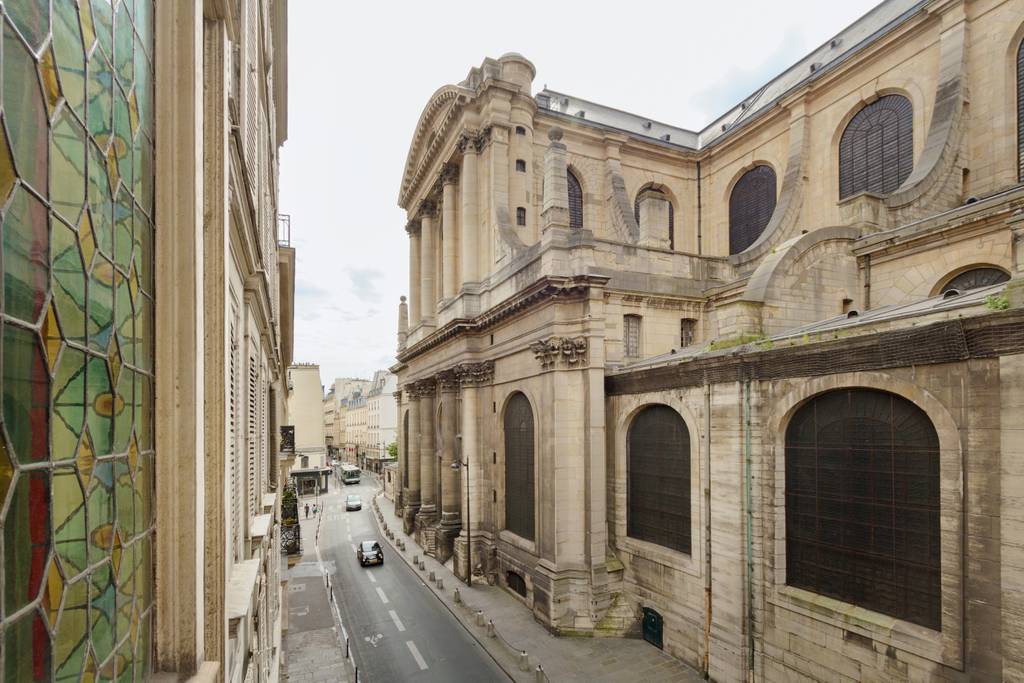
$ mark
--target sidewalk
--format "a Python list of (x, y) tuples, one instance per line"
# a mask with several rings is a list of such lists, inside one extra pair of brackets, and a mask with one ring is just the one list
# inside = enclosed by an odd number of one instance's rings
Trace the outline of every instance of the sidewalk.
[(284, 639), (284, 647), (287, 670), (281, 679), (298, 683), (350, 683), (355, 680), (350, 660), (345, 659), (344, 645), (339, 633), (334, 611), (336, 607), (329, 596), (325, 578), (334, 574), (333, 562), (322, 562), (317, 550), (316, 537), (317, 528), (323, 513), (323, 507), (316, 517), (305, 518), (300, 500), (300, 519), (303, 555), (299, 563), (288, 570), (287, 599), (289, 628)]
[[(553, 635), (534, 619), (531, 612), (500, 587), (474, 583), (471, 588), (458, 579), (450, 569), (423, 554), (412, 538), (403, 533), (401, 520), (394, 515), (394, 502), (378, 493), (374, 498), (373, 505), (381, 525), (382, 536), (393, 546), (396, 555), (412, 566), (412, 558), (416, 556), (425, 563), (425, 570), (416, 569), (425, 583), (513, 680), (524, 683), (576, 681), (622, 683), (629, 681), (703, 683), (703, 675), (642, 640), (613, 638), (559, 637)], [(443, 589), (427, 579), (431, 573), (443, 581)], [(406, 545), (404, 553), (396, 546), (400, 540)], [(457, 587), (460, 599), (458, 604), (453, 597)], [(385, 523), (394, 540), (385, 533)], [(478, 610), (484, 613), (478, 625)], [(528, 663), (521, 657), (524, 650), (527, 654)]]

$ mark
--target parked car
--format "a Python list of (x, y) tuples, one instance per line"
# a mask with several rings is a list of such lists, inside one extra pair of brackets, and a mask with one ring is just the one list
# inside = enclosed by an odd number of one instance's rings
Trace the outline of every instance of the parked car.
[(373, 564), (383, 564), (384, 561), (382, 549), (378, 542), (368, 540), (363, 542), (358, 546), (357, 553), (357, 557), (361, 566), (365, 566)]
[(346, 498), (346, 511), (361, 510), (361, 497), (358, 495), (348, 495)]

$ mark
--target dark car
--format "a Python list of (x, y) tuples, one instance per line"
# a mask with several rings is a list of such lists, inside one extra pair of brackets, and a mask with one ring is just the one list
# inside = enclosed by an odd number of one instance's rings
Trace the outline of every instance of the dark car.
[(357, 557), (362, 567), (373, 564), (383, 564), (384, 561), (382, 549), (379, 543), (375, 541), (363, 541), (359, 546), (357, 550)]
[(346, 498), (346, 511), (361, 510), (361, 497), (358, 495), (348, 495)]

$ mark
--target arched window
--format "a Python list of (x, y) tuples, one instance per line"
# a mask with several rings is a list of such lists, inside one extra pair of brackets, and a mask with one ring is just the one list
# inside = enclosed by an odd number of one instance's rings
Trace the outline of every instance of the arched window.
[(526, 226), (526, 211), (525, 207), (517, 207), (516, 212), (516, 220), (517, 226)]
[(523, 393), (517, 393), (512, 396), (507, 405), (504, 417), (505, 471), (505, 527), (510, 531), (527, 540), (533, 540), (535, 536), (534, 509), (534, 423), (532, 411), (529, 401)]
[(764, 230), (770, 220), (776, 205), (776, 173), (769, 165), (759, 165), (749, 170), (738, 180), (731, 193), (729, 206), (730, 226), (730, 254), (736, 254), (745, 250), (755, 242)]
[(409, 441), (409, 412), (406, 410), (403, 420), (402, 449), (403, 449), (402, 458), (402, 483), (403, 487), (408, 487), (408, 475), (409, 461), (408, 457)]
[(583, 229), (583, 195), (581, 186), (576, 176), (571, 171), (567, 171), (568, 200), (570, 227), (576, 229)]
[(640, 219), (640, 209), (639, 205), (641, 197), (646, 194), (654, 194), (663, 196), (668, 204), (668, 228), (669, 248), (674, 250), (674, 206), (667, 196), (659, 189), (651, 187), (647, 187), (640, 190), (637, 194), (634, 203), (634, 211), (635, 219), (639, 225)]
[(691, 550), (690, 469), (690, 440), (687, 427), (677, 412), (668, 406), (654, 405), (643, 409), (633, 420), (628, 433), (627, 458), (627, 536), (650, 542), (689, 554)]
[(963, 272), (950, 279), (940, 290), (940, 295), (954, 289), (960, 292), (1002, 283), (1010, 279), (1009, 274), (999, 268), (989, 267), (978, 267)]
[(787, 583), (934, 629), (941, 628), (939, 439), (933, 425), (922, 410), (909, 401), (891, 393), (870, 389), (855, 388), (828, 392), (814, 397), (796, 412), (786, 430), (785, 461)]
[(866, 106), (854, 116), (844, 131), (839, 146), (839, 168), (840, 200), (862, 192), (870, 192), (884, 195), (896, 191), (911, 173), (913, 166), (913, 112), (910, 100), (900, 95), (886, 95)]

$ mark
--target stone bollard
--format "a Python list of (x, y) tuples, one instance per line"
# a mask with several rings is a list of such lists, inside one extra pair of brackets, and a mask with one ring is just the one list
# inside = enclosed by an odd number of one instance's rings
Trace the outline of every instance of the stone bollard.
[(462, 603), (461, 599), (461, 595), (459, 589), (455, 587), (453, 597), (453, 602), (457, 605)]
[(486, 636), (492, 638), (496, 636), (495, 628), (492, 620), (488, 620), (486, 630)]
[(436, 583), (437, 587), (439, 590), (443, 590), (444, 586), (443, 585), (443, 578), (439, 576), (437, 579)]
[(426, 570), (425, 565), (425, 560), (421, 559), (419, 565), (419, 567), (421, 571), (425, 571)]
[(477, 626), (484, 626), (484, 614), (482, 610), (478, 610), (476, 613), (476, 617), (475, 621)]
[(436, 580), (435, 572), (430, 570), (429, 575), (429, 581), (431, 582), (435, 582)]
[(528, 672), (530, 669), (528, 653), (524, 650), (519, 654), (518, 659), (519, 669), (524, 672)]
[(412, 560), (414, 565), (418, 565), (419, 561), (419, 557), (418, 555), (414, 555)]
[(536, 683), (547, 683), (547, 677), (539, 663), (536, 668)]

